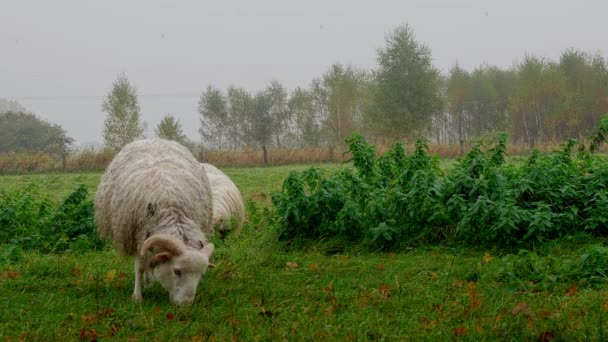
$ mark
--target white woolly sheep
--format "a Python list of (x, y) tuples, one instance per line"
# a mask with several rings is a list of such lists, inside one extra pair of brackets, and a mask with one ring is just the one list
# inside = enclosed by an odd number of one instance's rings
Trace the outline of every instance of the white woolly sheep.
[(227, 175), (213, 165), (206, 163), (202, 163), (211, 187), (213, 202), (213, 217), (212, 222), (214, 229), (222, 233), (226, 231), (230, 227), (231, 219), (234, 218), (235, 222), (235, 229), (238, 231), (241, 227), (245, 218), (245, 209), (241, 193), (237, 187)]
[(207, 234), (212, 233), (212, 194), (206, 174), (188, 149), (175, 142), (159, 139), (135, 141), (125, 146), (113, 159), (102, 178), (95, 197), (95, 220), (100, 236), (112, 241), (123, 255), (135, 255), (135, 284), (132, 298), (136, 301), (142, 301), (141, 286), (143, 276), (147, 286), (155, 279), (169, 292), (171, 301), (178, 305), (192, 303), (201, 277), (207, 270), (214, 248), (213, 243), (207, 243)]

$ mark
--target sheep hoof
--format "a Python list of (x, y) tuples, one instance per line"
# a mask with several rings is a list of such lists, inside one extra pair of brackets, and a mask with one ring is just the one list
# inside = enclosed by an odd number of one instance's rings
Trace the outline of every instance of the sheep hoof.
[(143, 299), (142, 295), (140, 294), (138, 294), (134, 293), (132, 297), (132, 300), (136, 303), (141, 303)]

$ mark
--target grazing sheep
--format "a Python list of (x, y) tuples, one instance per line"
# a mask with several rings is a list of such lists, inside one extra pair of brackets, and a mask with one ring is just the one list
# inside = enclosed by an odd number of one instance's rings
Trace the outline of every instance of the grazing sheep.
[(202, 163), (204, 169), (208, 177), (212, 192), (213, 202), (213, 217), (212, 222), (214, 229), (222, 233), (226, 232), (230, 226), (231, 218), (234, 218), (236, 224), (235, 229), (238, 231), (241, 227), (245, 218), (245, 209), (240, 191), (227, 175), (213, 165), (206, 163)]
[(212, 233), (212, 195), (208, 180), (199, 163), (186, 148), (175, 142), (159, 139), (135, 141), (125, 146), (113, 159), (102, 178), (95, 199), (95, 220), (100, 236), (112, 241), (123, 255), (135, 255), (135, 284), (132, 298), (136, 301), (142, 301), (141, 286), (143, 276), (147, 286), (155, 279), (169, 292), (171, 301), (178, 305), (192, 303), (201, 277), (207, 270), (214, 248), (213, 243), (207, 243), (207, 234)]

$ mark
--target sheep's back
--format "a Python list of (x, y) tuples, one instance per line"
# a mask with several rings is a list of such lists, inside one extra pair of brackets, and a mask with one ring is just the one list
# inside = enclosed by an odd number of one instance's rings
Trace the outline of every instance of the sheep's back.
[(154, 221), (162, 219), (166, 214), (182, 216), (195, 222), (203, 232), (211, 232), (212, 205), (211, 192), (205, 172), (201, 172), (200, 164), (185, 147), (170, 141), (156, 139), (133, 142), (124, 147), (111, 162), (102, 178), (95, 200), (96, 222), (101, 236), (114, 241), (118, 249), (124, 254), (131, 255), (137, 252), (138, 247), (146, 235), (144, 230), (154, 228)]
[(213, 218), (215, 222), (223, 219), (227, 219), (231, 216), (235, 216), (239, 225), (244, 221), (245, 210), (242, 197), (240, 191), (231, 179), (224, 173), (213, 165), (206, 163), (202, 163), (207, 175), (211, 188), (213, 196)]

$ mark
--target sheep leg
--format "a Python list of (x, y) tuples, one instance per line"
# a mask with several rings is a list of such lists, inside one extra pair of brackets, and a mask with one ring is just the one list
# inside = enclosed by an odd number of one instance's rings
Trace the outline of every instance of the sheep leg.
[(139, 259), (140, 258), (136, 258), (135, 263), (135, 282), (133, 296), (132, 294), (133, 301), (137, 302), (141, 302), (143, 298), (142, 296), (141, 289), (141, 278), (142, 280), (144, 270)]

